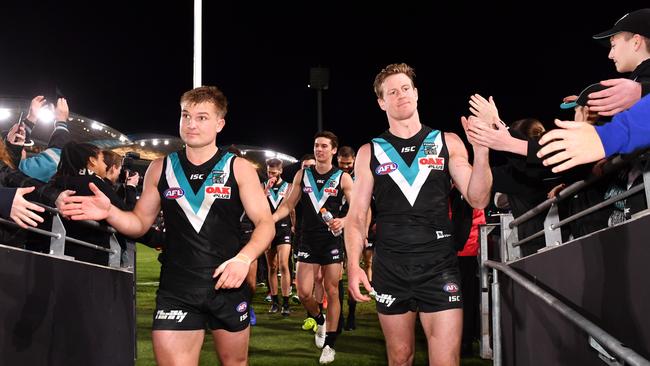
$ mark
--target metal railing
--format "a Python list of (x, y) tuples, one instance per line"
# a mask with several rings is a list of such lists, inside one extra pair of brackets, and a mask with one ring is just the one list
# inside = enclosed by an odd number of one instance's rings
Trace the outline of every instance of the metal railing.
[[(500, 304), (500, 291), (498, 277), (498, 271), (502, 272), (523, 288), (542, 300), (547, 304), (588, 334), (602, 347), (618, 356), (619, 360), (625, 361), (624, 365), (646, 366), (650, 366), (650, 362), (637, 353), (633, 350), (624, 346), (621, 342), (574, 310), (518, 273), (508, 265), (490, 260), (486, 260), (483, 265), (492, 269), (493, 273), (492, 289), (493, 315), (493, 354), (494, 366), (500, 366), (502, 357), (501, 355)], [(619, 362), (614, 359), (609, 362)], [(611, 358), (610, 354), (606, 354)]]
[[(617, 156), (609, 160), (603, 167), (604, 174), (576, 182), (565, 188), (556, 196), (542, 202), (516, 219), (509, 213), (499, 215), (499, 223), (480, 225), (480, 308), (481, 320), (480, 357), (486, 359), (493, 358), (495, 366), (499, 366), (501, 361), (500, 326), (500, 294), (497, 270), (501, 271), (535, 295), (541, 298), (551, 306), (592, 336), (599, 343), (591, 345), (598, 350), (601, 344), (631, 365), (650, 365), (650, 362), (624, 346), (614, 338), (551, 295), (529, 281), (509, 267), (507, 263), (521, 258), (521, 246), (543, 236), (547, 248), (563, 244), (560, 228), (574, 221), (639, 192), (645, 191), (646, 203), (650, 204), (650, 151), (639, 154), (629, 155), (625, 157)], [(558, 203), (574, 195), (578, 192), (619, 170), (635, 159), (643, 161), (643, 182), (619, 194), (561, 220), (558, 211)], [(546, 212), (543, 229), (525, 238), (518, 238), (518, 226), (536, 216)], [(496, 262), (488, 259), (488, 235), (498, 226), (500, 238), (498, 248), (499, 258), (503, 263)], [(489, 271), (486, 267), (492, 268), (492, 284), (489, 279)], [(610, 359), (608, 364), (617, 364), (615, 360)], [(492, 312), (490, 312), (490, 297), (492, 301)], [(600, 358), (606, 358), (601, 351)], [(492, 349), (489, 345), (492, 338)]]
[[(616, 156), (603, 165), (603, 174), (573, 183), (564, 189), (557, 195), (542, 202), (517, 218), (507, 222), (501, 221), (501, 225), (507, 225), (510, 230), (505, 230), (506, 236), (501, 236), (505, 244), (502, 254), (502, 260), (507, 262), (521, 258), (521, 251), (519, 247), (543, 236), (547, 247), (563, 244), (562, 234), (560, 228), (570, 223), (635, 194), (641, 191), (645, 191), (646, 202), (650, 202), (650, 151), (643, 154), (630, 155), (626, 157)], [(626, 166), (636, 158), (644, 162), (643, 177), (643, 182), (615, 196), (564, 219), (560, 221), (558, 210), (558, 204), (585, 188), (599, 181)], [(518, 226), (536, 216), (546, 212), (543, 229), (525, 238), (518, 238)]]
[[(121, 268), (121, 249), (119, 244), (115, 235), (116, 230), (109, 226), (103, 225), (98, 222), (90, 220), (83, 220), (75, 221), (87, 227), (110, 234), (110, 248), (108, 248), (71, 237), (66, 235), (66, 230), (61, 219), (61, 215), (58, 209), (36, 202), (31, 202), (37, 205), (44, 208), (46, 213), (52, 214), (52, 227), (51, 231), (46, 230), (35, 227), (27, 227), (25, 230), (41, 235), (49, 237), (50, 241), (49, 254), (54, 256), (72, 258), (65, 255), (65, 248), (66, 242), (81, 246), (95, 250), (105, 252), (109, 254), (108, 266), (114, 268)], [(0, 218), (0, 224), (20, 228), (20, 226), (12, 221)]]

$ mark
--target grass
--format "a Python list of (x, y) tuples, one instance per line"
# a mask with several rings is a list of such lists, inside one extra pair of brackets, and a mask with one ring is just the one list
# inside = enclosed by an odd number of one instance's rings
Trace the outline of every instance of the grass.
[[(252, 327), (249, 351), (249, 365), (318, 365), (320, 350), (314, 346), (313, 331), (304, 331), (300, 328), (305, 315), (304, 309), (299, 305), (292, 304), (292, 314), (288, 317), (267, 313), (270, 304), (264, 301), (268, 288), (259, 288), (253, 300), (253, 304), (257, 317), (257, 325)], [(338, 337), (336, 349), (336, 360), (333, 365), (386, 365), (385, 345), (373, 303), (359, 303), (357, 307), (357, 329), (353, 331), (345, 331)], [(158, 251), (138, 244), (137, 249), (137, 350), (138, 358), (135, 365), (142, 366), (155, 365), (151, 342), (151, 324), (159, 273)], [(211, 335), (207, 333), (201, 353), (200, 365), (217, 365), (218, 361), (213, 347)], [(426, 343), (421, 328), (417, 327), (415, 365), (427, 365)], [(485, 366), (493, 363), (477, 358), (468, 358), (461, 361), (462, 366)], [(344, 313), (347, 314), (347, 305), (344, 305)]]

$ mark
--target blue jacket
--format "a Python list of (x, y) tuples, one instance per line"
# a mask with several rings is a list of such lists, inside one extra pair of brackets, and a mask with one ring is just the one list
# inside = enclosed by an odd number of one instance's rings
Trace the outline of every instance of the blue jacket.
[(607, 157), (617, 154), (624, 153), (630, 153), (638, 149), (650, 146), (650, 95), (642, 98), (628, 110), (619, 113), (615, 115), (611, 122), (604, 125), (595, 127), (603, 145)]

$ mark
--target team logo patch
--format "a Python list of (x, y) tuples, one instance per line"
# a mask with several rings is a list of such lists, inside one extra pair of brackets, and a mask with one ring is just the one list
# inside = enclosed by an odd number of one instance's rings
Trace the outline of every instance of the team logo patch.
[(456, 283), (452, 282), (448, 282), (443, 286), (443, 290), (446, 292), (450, 293), (454, 293), (458, 292), (460, 288), (459, 287)]
[(443, 170), (445, 165), (445, 160), (444, 158), (436, 157), (423, 157), (418, 160), (420, 166), (423, 167), (435, 170)]
[(183, 189), (179, 187), (170, 187), (163, 192), (164, 197), (167, 199), (178, 199), (184, 196), (185, 193)]
[(213, 170), (211, 173), (212, 180), (213, 184), (217, 185), (221, 185), (225, 183), (224, 180), (224, 171), (218, 170)]
[(335, 255), (339, 254), (339, 250), (337, 249), (333, 249), (329, 252), (333, 255)]
[(214, 195), (215, 198), (220, 199), (230, 199), (231, 193), (231, 187), (225, 186), (207, 186), (205, 189), (205, 193)]
[(243, 313), (247, 310), (248, 306), (246, 301), (239, 303), (236, 308), (237, 312), (242, 313)]
[(303, 188), (303, 192), (308, 193), (312, 193), (313, 191), (311, 187), (306, 186)]
[(437, 150), (437, 146), (433, 143), (424, 142), (423, 144), (423, 148), (425, 155), (433, 155), (437, 156), (438, 154)]
[(378, 175), (385, 175), (390, 173), (398, 169), (398, 164), (394, 162), (388, 162), (378, 166), (374, 172)]

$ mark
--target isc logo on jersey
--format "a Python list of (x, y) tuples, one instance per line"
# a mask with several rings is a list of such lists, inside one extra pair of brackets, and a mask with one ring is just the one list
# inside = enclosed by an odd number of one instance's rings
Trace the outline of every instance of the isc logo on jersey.
[(220, 199), (230, 199), (231, 193), (231, 187), (225, 186), (207, 186), (205, 189), (205, 193), (208, 194), (212, 194), (215, 198)]
[(445, 159), (440, 157), (422, 157), (424, 158), (420, 158), (418, 162), (421, 167), (424, 167), (435, 170), (443, 170), (444, 168), (445, 163)]
[(385, 175), (390, 173), (398, 169), (398, 164), (393, 162), (389, 162), (380, 165), (376, 168), (375, 173), (378, 175)]
[(182, 188), (176, 187), (172, 187), (167, 189), (163, 192), (163, 196), (167, 199), (171, 199), (170, 200), (174, 199), (178, 199), (184, 196), (184, 191)]

